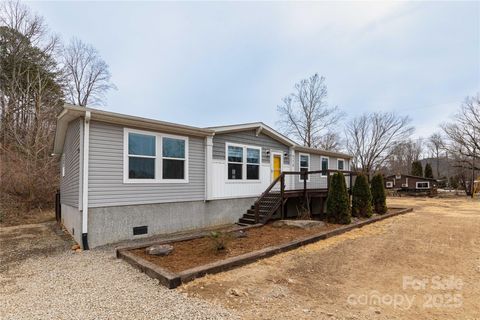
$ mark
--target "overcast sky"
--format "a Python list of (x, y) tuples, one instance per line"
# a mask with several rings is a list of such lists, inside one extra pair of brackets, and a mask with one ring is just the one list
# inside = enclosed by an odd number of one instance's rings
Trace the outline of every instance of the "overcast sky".
[(480, 91), (480, 2), (338, 3), (285, 3), (247, 2), (243, 3), (103, 2), (28, 2), (30, 7), (45, 18), (50, 28), (66, 41), (75, 36), (97, 48), (110, 67), (113, 81), (119, 89), (108, 94), (106, 110), (199, 126), (204, 126), (261, 121), (273, 126), (278, 118), (276, 107), (298, 81), (317, 72), (326, 77), (330, 104), (337, 105), (351, 117), (367, 111), (393, 111), (413, 118), (417, 136), (428, 136), (453, 113), (466, 96)]

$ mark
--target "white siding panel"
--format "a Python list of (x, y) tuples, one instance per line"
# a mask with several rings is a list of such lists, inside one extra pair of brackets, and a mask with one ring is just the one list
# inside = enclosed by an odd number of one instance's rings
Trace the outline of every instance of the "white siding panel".
[(212, 197), (215, 199), (229, 198), (246, 197), (257, 197), (271, 184), (271, 169), (270, 164), (264, 164), (260, 165), (260, 181), (256, 181), (252, 182), (248, 181), (229, 181), (227, 178), (227, 172), (225, 164), (225, 161), (217, 160), (213, 160), (213, 169), (212, 176), (213, 180), (212, 189)]
[(62, 177), (62, 168), (60, 168), (60, 183), (61, 203), (76, 208), (79, 206), (80, 170), (80, 127), (82, 123), (80, 118), (69, 123), (64, 144), (65, 170), (65, 176)]
[(205, 155), (204, 138), (189, 137), (189, 161), (188, 165), (189, 183), (123, 183), (123, 176), (123, 127), (96, 121), (92, 121), (90, 125), (89, 183), (89, 207), (95, 207), (116, 206), (121, 205), (144, 204), (204, 200), (205, 194)]

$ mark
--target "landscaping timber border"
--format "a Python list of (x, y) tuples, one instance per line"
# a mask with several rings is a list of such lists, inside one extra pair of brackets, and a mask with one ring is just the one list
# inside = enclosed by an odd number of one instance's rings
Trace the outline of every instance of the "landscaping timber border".
[[(132, 246), (126, 246), (116, 249), (116, 257), (123, 259), (131, 265), (145, 273), (150, 277), (158, 279), (161, 284), (171, 289), (178, 287), (182, 283), (190, 281), (208, 274), (212, 274), (224, 271), (256, 261), (279, 253), (284, 252), (340, 234), (388, 218), (413, 211), (413, 208), (390, 208), (396, 210), (393, 212), (375, 216), (369, 219), (343, 226), (332, 230), (326, 231), (307, 237), (295, 240), (288, 243), (275, 246), (268, 247), (237, 256), (196, 267), (177, 273), (171, 272), (128, 251), (146, 246), (145, 244)], [(197, 235), (174, 238), (163, 241), (156, 241), (155, 244), (169, 243), (194, 239), (206, 236), (203, 234), (197, 234)]]

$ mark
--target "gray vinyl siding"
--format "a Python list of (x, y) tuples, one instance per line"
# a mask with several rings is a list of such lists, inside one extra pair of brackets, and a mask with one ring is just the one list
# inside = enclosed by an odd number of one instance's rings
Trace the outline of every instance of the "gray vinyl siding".
[[(261, 147), (262, 149), (262, 163), (270, 163), (270, 159), (266, 153), (267, 150), (274, 151), (280, 151), (283, 153), (289, 153), (289, 147), (262, 133), (256, 136), (256, 130), (249, 130), (245, 131), (228, 133), (222, 133), (216, 134), (213, 138), (213, 159), (225, 160), (225, 150), (226, 142)], [(289, 164), (288, 159), (284, 159), (284, 164)]]
[(65, 176), (62, 177), (62, 162), (60, 165), (60, 185), (61, 203), (67, 205), (78, 208), (79, 204), (80, 172), (80, 125), (82, 125), (80, 117), (72, 121), (67, 128), (63, 151), (63, 155), (65, 163)]
[[(310, 175), (310, 176), (307, 182), (307, 188), (326, 188), (326, 177), (321, 177), (321, 174)], [(310, 154), (310, 171), (316, 171), (321, 170), (321, 164), (320, 155), (314, 154)], [(303, 180), (300, 180), (300, 178), (297, 174), (295, 177), (295, 189), (302, 189), (304, 184)], [(299, 157), (301, 152), (295, 152), (295, 171), (299, 171), (300, 169)], [(301, 154), (306, 154), (305, 152)]]
[[(342, 158), (333, 157), (329, 156), (324, 156), (317, 154), (310, 154), (310, 171), (316, 171), (321, 170), (321, 158), (325, 157), (329, 158), (329, 169), (334, 170), (338, 170), (337, 164), (337, 160)], [(327, 181), (326, 177), (321, 177), (321, 174), (314, 174), (309, 176), (309, 180), (307, 183), (307, 188), (327, 188)], [(295, 171), (299, 171), (300, 166), (299, 161), (299, 153), (306, 154), (309, 153), (295, 152)], [(303, 179), (301, 182), (298, 176), (295, 179), (295, 188), (303, 188)], [(345, 163), (344, 164), (345, 171), (347, 169), (349, 164), (347, 159), (344, 159)]]
[(124, 127), (96, 121), (91, 121), (90, 128), (89, 171), (89, 207), (99, 207), (159, 203), (204, 200), (205, 190), (205, 155), (204, 138), (189, 137), (189, 158), (188, 165), (189, 183), (123, 183), (123, 149)]

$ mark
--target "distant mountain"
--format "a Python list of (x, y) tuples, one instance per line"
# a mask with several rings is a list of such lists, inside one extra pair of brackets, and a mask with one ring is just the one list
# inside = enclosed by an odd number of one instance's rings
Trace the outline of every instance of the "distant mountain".
[(422, 166), (424, 170), (427, 163), (431, 165), (433, 173), (434, 178), (438, 179), (444, 177), (449, 177), (452, 175), (454, 175), (455, 169), (453, 166), (454, 162), (452, 159), (450, 159), (443, 157), (444, 158), (439, 158), (438, 161), (439, 177), (437, 174), (437, 159), (435, 158), (425, 158), (420, 160)]

